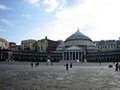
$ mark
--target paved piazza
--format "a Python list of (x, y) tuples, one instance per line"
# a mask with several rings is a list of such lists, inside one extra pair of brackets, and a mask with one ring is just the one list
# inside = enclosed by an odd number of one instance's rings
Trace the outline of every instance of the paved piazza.
[(114, 68), (108, 68), (108, 65), (111, 63), (100, 65), (96, 63), (78, 64), (77, 65), (73, 64), (73, 68), (68, 71), (65, 70), (65, 68), (64, 64), (60, 64), (54, 63), (54, 65), (53, 66), (44, 64), (41, 64), (37, 67), (32, 67), (31, 68), (30, 63), (17, 63), (19, 62), (9, 63), (1, 62), (0, 65), (0, 90), (120, 90), (120, 72), (116, 72), (115, 73)]

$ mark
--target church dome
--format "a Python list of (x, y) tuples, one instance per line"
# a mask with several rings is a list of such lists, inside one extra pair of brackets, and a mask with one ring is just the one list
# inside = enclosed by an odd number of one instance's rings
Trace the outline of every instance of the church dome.
[(64, 41), (78, 40), (87, 40), (91, 41), (91, 39), (80, 32), (79, 31), (79, 30), (73, 34)]
[(80, 32), (79, 31), (79, 30), (73, 34), (65, 40), (65, 45), (66, 47), (73, 46), (86, 46), (84, 47), (89, 46), (93, 46), (93, 43), (91, 39), (85, 35)]

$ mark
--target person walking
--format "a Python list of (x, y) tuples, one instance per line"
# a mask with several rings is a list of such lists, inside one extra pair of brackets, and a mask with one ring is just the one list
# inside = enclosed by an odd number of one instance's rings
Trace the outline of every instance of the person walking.
[(70, 63), (70, 68), (72, 68), (72, 63)]
[(66, 70), (68, 71), (69, 70), (68, 63), (66, 63), (65, 67), (66, 65)]
[(117, 62), (115, 65), (115, 71), (118, 71), (119, 67), (119, 63)]
[(33, 67), (33, 62), (31, 62), (31, 67)]

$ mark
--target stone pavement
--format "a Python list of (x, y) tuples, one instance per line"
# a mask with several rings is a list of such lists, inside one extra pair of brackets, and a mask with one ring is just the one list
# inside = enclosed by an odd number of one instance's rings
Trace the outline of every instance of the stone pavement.
[(30, 63), (0, 63), (0, 90), (120, 90), (120, 72), (116, 72), (115, 73), (114, 68), (108, 68), (108, 64), (104, 64), (100, 65), (96, 63), (90, 63), (77, 65), (73, 64), (73, 68), (66, 71), (65, 68), (64, 64), (58, 64), (54, 63), (53, 66), (44, 64), (40, 64), (40, 65), (36, 67), (32, 67), (31, 68)]

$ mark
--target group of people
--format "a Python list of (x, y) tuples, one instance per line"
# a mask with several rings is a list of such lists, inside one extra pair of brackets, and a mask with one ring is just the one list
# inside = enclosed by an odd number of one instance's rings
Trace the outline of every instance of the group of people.
[(35, 67), (34, 66), (36, 67), (39, 66), (39, 62), (31, 62), (31, 67)]
[(120, 64), (117, 62), (115, 65), (115, 69), (116, 73), (118, 71), (120, 71)]
[[(69, 69), (69, 64), (67, 62), (66, 65), (65, 64), (66, 67), (67, 72)], [(70, 63), (70, 67), (71, 69), (73, 65), (71, 64), (73, 63)]]

